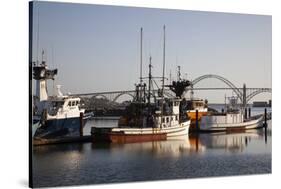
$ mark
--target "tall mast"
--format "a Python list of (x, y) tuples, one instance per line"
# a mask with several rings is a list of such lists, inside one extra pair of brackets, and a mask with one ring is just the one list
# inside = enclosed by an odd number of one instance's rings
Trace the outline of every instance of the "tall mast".
[(41, 60), (42, 64), (45, 64), (46, 63), (45, 56), (45, 52), (43, 48), (42, 51), (42, 62)]
[(36, 46), (37, 50), (36, 48), (37, 59), (36, 61), (38, 66), (39, 62), (39, 22), (40, 24), (39, 19), (39, 9), (38, 7), (38, 11), (37, 26), (37, 42), (36, 40), (37, 44), (37, 48)]
[(143, 33), (143, 29), (141, 26), (140, 37), (140, 82), (141, 84), (143, 80), (141, 79), (143, 79), (142, 76), (142, 43)]
[(149, 77), (148, 88), (148, 104), (150, 107), (150, 100), (151, 90), (151, 86), (152, 82), (151, 84), (152, 79), (151, 68), (152, 68), (152, 64), (151, 63), (152, 58), (150, 55), (149, 62), (149, 75), (148, 79)]
[(165, 72), (165, 24), (163, 27), (164, 36), (163, 37), (163, 66), (162, 81), (162, 92), (161, 96), (162, 94), (161, 107), (161, 111), (160, 128), (162, 128), (162, 119), (164, 107), (164, 88)]
[(164, 93), (164, 87), (165, 73), (165, 24), (163, 27), (164, 32), (163, 41), (164, 39), (163, 46), (163, 66), (162, 81), (162, 97)]
[(178, 78), (177, 78), (179, 82), (181, 79), (180, 66), (178, 66), (178, 70), (177, 75)]

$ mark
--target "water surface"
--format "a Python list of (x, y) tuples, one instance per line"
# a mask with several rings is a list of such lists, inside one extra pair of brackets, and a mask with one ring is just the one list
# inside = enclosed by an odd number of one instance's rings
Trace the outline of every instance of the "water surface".
[[(268, 129), (250, 130), (246, 132), (228, 134), (224, 133), (220, 133), (193, 135), (176, 140), (126, 144), (94, 144), (90, 143), (76, 144), (66, 144), (42, 146), (38, 146), (34, 147), (33, 161), (34, 183), (34, 187), (61, 186), (91, 184), (137, 181), (189, 178), (238, 175), (271, 173), (271, 121), (269, 121)], [(118, 120), (93, 120), (88, 122), (84, 129), (84, 133), (90, 133), (90, 126), (116, 126)], [(263, 112), (264, 108), (253, 108), (252, 115)]]

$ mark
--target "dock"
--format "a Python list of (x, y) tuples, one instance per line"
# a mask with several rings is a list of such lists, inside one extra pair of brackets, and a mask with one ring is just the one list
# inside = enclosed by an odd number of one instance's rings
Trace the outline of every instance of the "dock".
[[(99, 131), (98, 134), (98, 136), (96, 136), (95, 135), (94, 140), (92, 135), (88, 135), (73, 137), (67, 137), (52, 139), (46, 139), (40, 138), (42, 139), (36, 138), (38, 139), (33, 139), (33, 145), (36, 146), (47, 145), (56, 144), (75, 143), (80, 143), (93, 142), (97, 142), (101, 140), (99, 139), (105, 140), (104, 136), (102, 131), (105, 129), (106, 131), (112, 129), (110, 128), (103, 128), (97, 129), (97, 128), (95, 129)], [(269, 112), (267, 113), (266, 114), (266, 120), (271, 120), (272, 116), (272, 114), (273, 113)], [(190, 133), (195, 133), (197, 132), (196, 127), (192, 128), (194, 129), (190, 128)], [(263, 114), (259, 114), (259, 115), (252, 116), (248, 119), (254, 119), (262, 115)], [(194, 125), (196, 124), (194, 123), (193, 123)]]
[(91, 142), (92, 140), (92, 136), (90, 135), (84, 135), (86, 136), (69, 137), (60, 138), (56, 139), (33, 139), (33, 145), (35, 146), (46, 145), (55, 144), (72, 143), (76, 143)]

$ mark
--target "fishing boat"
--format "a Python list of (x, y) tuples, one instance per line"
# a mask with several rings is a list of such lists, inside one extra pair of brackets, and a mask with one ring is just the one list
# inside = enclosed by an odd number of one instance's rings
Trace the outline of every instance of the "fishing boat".
[[(111, 142), (131, 142), (146, 141), (163, 140), (172, 139), (176, 137), (179, 137), (188, 135), (189, 126), (190, 124), (190, 120), (184, 120), (180, 118), (179, 109), (180, 99), (174, 98), (176, 99), (165, 99), (165, 103), (171, 104), (170, 108), (169, 106), (170, 111), (163, 110), (163, 113), (159, 110), (154, 111), (147, 115), (142, 115), (138, 118), (135, 118), (137, 122), (141, 123), (143, 125), (140, 127), (135, 127), (132, 125), (128, 125), (127, 127), (123, 127), (113, 128), (109, 134)], [(158, 106), (152, 105), (156, 108)], [(160, 109), (160, 107), (157, 108)]]
[[(116, 143), (142, 142), (164, 140), (172, 139), (176, 137), (187, 136), (189, 132), (190, 121), (184, 112), (183, 114), (180, 108), (182, 100), (181, 96), (184, 90), (182, 87), (187, 81), (183, 80), (181, 81), (173, 82), (173, 85), (167, 86), (164, 85), (165, 77), (164, 75), (165, 71), (165, 25), (164, 27), (164, 38), (163, 61), (163, 73), (162, 77), (152, 77), (152, 57), (149, 58), (149, 73), (147, 78), (142, 77), (142, 56), (141, 60), (140, 82), (136, 86), (135, 92), (136, 96), (132, 103), (127, 107), (124, 115), (120, 119), (116, 128), (102, 128), (92, 127), (91, 133), (95, 142), (101, 140)], [(169, 87), (173, 91), (176, 93), (176, 97), (170, 97), (164, 96), (164, 87)], [(157, 86), (155, 79), (160, 78), (162, 82), (162, 87), (155, 91), (153, 83)], [(147, 84), (143, 81), (144, 79), (148, 80)], [(142, 28), (141, 30), (141, 42), (142, 40)]]
[(249, 129), (255, 129), (263, 127), (263, 119), (264, 119), (263, 115), (252, 117), (253, 118), (244, 119), (244, 113), (243, 108), (239, 107), (238, 103), (238, 98), (233, 96), (228, 98), (229, 102), (229, 103), (226, 108), (226, 112), (224, 113), (219, 113), (202, 116), (200, 123), (200, 131), (210, 132), (221, 131), (228, 131), (232, 132), (235, 131), (239, 131)]
[[(180, 108), (182, 100), (179, 96), (173, 97), (164, 97), (163, 90), (159, 90), (155, 93), (151, 91), (152, 86), (151, 63), (150, 61), (149, 68), (148, 86), (146, 83), (141, 83), (136, 85), (136, 99), (126, 108), (125, 115), (121, 116), (121, 117), (116, 128), (102, 128), (92, 127), (91, 133), (94, 141), (102, 140), (117, 143), (145, 142), (150, 141), (169, 140), (184, 136), (188, 136), (189, 131), (190, 121), (184, 112)], [(184, 81), (176, 82), (172, 85), (173, 89), (179, 89)]]
[[(191, 87), (190, 94), (190, 98), (185, 98), (183, 99), (181, 104), (183, 109), (190, 120), (191, 122), (190, 129), (191, 131), (195, 129), (196, 115), (196, 110), (198, 113), (197, 118), (200, 122), (201, 117), (208, 114), (208, 109), (207, 100), (205, 100), (198, 98), (196, 98), (192, 95), (194, 95), (192, 82), (188, 80), (182, 79), (181, 76), (180, 66), (178, 66), (177, 76), (178, 75), (177, 81), (181, 83), (182, 84), (177, 84), (177, 82), (173, 82), (172, 85), (169, 85), (170, 89), (178, 96), (180, 96), (185, 92), (187, 92), (189, 88), (187, 87)], [(179, 88), (178, 86), (176, 90), (173, 86), (174, 85), (182, 86)]]
[(33, 120), (32, 133), (34, 133), (34, 138), (55, 138), (69, 136), (79, 136), (81, 128), (83, 128), (87, 120), (88, 116), (84, 114), (86, 109), (81, 108), (81, 99), (78, 97), (74, 97), (63, 94), (60, 90), (61, 86), (57, 84), (57, 91), (55, 95), (49, 96), (47, 92), (47, 80), (54, 80), (55, 75), (57, 75), (57, 69), (52, 70), (47, 67), (46, 62), (42, 60), (41, 64), (33, 64), (33, 77), (36, 82), (36, 93), (33, 100)]

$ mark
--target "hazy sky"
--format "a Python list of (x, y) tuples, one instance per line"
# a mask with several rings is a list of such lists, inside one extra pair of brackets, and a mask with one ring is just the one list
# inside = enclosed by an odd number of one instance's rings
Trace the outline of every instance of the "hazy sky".
[[(33, 61), (37, 59), (38, 54), (40, 61), (42, 48), (46, 51), (47, 64), (51, 67), (56, 67), (60, 70), (56, 83), (63, 84), (63, 92), (82, 93), (121, 90), (134, 90), (134, 84), (139, 81), (140, 53), (140, 28), (143, 27), (143, 73), (147, 76), (149, 59), (149, 55), (152, 55), (153, 76), (161, 76), (163, 58), (163, 25), (166, 24), (166, 74), (168, 78), (171, 69), (173, 79), (176, 78), (176, 66), (181, 65), (183, 77), (191, 79), (207, 74), (217, 74), (228, 79), (238, 87), (242, 87), (244, 82), (249, 87), (271, 87), (271, 45), (272, 31), (271, 16), (237, 14), (191, 11), (124, 7), (78, 4), (74, 4), (43, 2), (34, 2), (33, 47)], [(231, 95), (230, 91), (204, 91), (195, 93), (196, 97), (209, 98), (209, 102), (224, 102), (224, 94)], [(215, 79), (208, 79), (199, 83), (194, 87), (228, 87), (223, 83)], [(260, 94), (253, 100), (267, 100), (271, 98), (271, 94)], [(39, 31), (39, 54), (37, 51), (37, 32)], [(38, 14), (39, 16), (39, 28), (38, 25)]]

